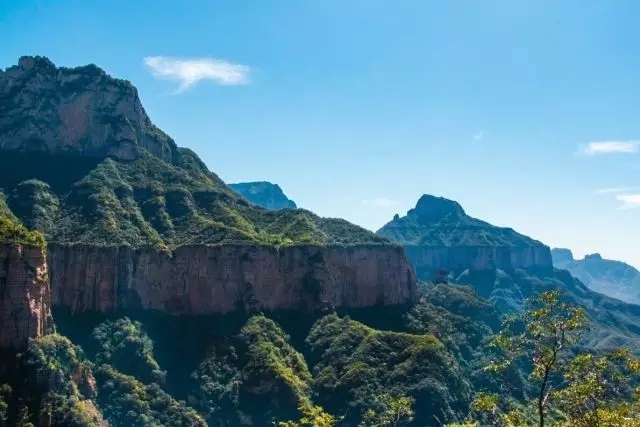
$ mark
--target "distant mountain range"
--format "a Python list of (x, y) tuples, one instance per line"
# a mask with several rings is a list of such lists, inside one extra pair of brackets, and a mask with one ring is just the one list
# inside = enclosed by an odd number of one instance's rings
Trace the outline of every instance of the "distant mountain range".
[(296, 203), (287, 197), (279, 185), (264, 181), (257, 182), (242, 182), (229, 184), (229, 187), (236, 191), (252, 203), (271, 210), (290, 209), (297, 209)]
[(559, 248), (553, 248), (552, 253), (554, 267), (567, 270), (574, 276), (587, 285), (592, 290), (628, 302), (640, 304), (640, 271), (624, 262), (613, 260), (605, 259), (598, 253), (587, 255), (581, 260), (575, 260), (572, 253), (569, 249)]

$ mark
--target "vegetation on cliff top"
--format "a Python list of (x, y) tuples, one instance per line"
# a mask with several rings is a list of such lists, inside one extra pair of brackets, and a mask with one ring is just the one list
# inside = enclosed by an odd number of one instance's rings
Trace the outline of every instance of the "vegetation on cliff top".
[(4, 194), (0, 193), (0, 243), (7, 244), (11, 244), (32, 245), (43, 249), (45, 245), (44, 235), (37, 231), (30, 231), (24, 226), (18, 220), (9, 209), (6, 204)]

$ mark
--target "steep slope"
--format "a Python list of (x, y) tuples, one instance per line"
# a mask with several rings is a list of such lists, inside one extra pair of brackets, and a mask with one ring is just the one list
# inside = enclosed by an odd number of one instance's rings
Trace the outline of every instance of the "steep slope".
[(587, 285), (591, 290), (631, 303), (640, 304), (640, 271), (629, 265), (620, 261), (605, 259), (599, 254), (586, 255), (582, 260), (575, 260), (570, 249), (554, 248), (552, 254), (554, 266), (560, 269), (568, 270), (572, 275)]
[(251, 182), (235, 183), (229, 184), (230, 188), (239, 193), (248, 200), (255, 204), (271, 210), (290, 209), (297, 209), (296, 203), (288, 198), (281, 189), (279, 185), (263, 181), (258, 182)]
[(498, 268), (522, 268), (534, 266), (552, 266), (549, 248), (540, 242), (518, 233), (510, 228), (497, 227), (467, 215), (459, 203), (443, 198), (424, 194), (417, 203), (415, 208), (408, 211), (405, 217), (397, 217), (378, 230), (377, 234), (403, 245), (407, 255), (415, 267), (419, 277), (430, 281), (438, 269), (456, 270), (463, 268), (485, 269)]
[[(340, 219), (321, 218), (306, 210), (271, 211), (251, 204), (214, 175), (192, 151), (178, 147), (172, 139), (151, 123), (132, 84), (111, 77), (94, 65), (75, 68), (59, 68), (43, 57), (22, 57), (17, 65), (0, 72), (0, 187), (9, 208), (28, 228), (43, 232), (49, 243), (54, 302), (74, 309), (152, 308), (173, 313), (226, 311), (230, 308), (316, 308), (328, 305), (409, 303), (415, 296), (415, 277), (401, 249), (367, 230)], [(225, 303), (211, 303), (224, 295)]]

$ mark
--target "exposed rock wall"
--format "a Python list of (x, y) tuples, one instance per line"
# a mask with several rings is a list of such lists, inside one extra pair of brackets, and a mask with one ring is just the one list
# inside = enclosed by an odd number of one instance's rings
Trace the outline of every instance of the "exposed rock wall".
[(112, 78), (95, 65), (73, 68), (57, 67), (45, 57), (21, 57), (17, 65), (0, 72), (0, 149), (54, 153), (74, 153), (96, 157), (112, 156), (125, 160), (135, 159), (139, 154), (139, 149), (144, 148), (156, 156), (170, 163), (176, 155), (177, 148), (173, 140), (152, 124), (141, 103), (136, 88), (126, 81)]
[(506, 270), (517, 268), (544, 267), (552, 267), (552, 259), (549, 247), (541, 245), (523, 247), (493, 246), (470, 246), (448, 247), (418, 246), (408, 245), (404, 247), (406, 255), (414, 266), (419, 279), (431, 280), (438, 269), (455, 270), (465, 269), (480, 270), (487, 270), (496, 268)]
[(52, 305), (69, 308), (72, 312), (95, 311), (107, 312), (117, 309), (135, 309), (156, 310), (173, 314), (189, 314), (193, 315), (231, 312), (237, 309), (252, 310), (298, 309), (311, 310), (327, 307), (369, 307), (377, 304), (396, 305), (412, 302), (416, 296), (416, 281), (414, 272), (400, 247), (376, 245), (344, 246), (295, 246), (278, 249), (272, 247), (251, 245), (191, 246), (181, 247), (170, 253), (149, 249), (134, 249), (126, 247), (104, 247), (85, 245), (61, 245), (53, 244), (49, 246), (50, 272), (52, 287)]
[(7, 244), (0, 244), (0, 348), (25, 349), (29, 338), (38, 338), (47, 333), (51, 325), (50, 302), (50, 292), (46, 259), (44, 252), (41, 248)]

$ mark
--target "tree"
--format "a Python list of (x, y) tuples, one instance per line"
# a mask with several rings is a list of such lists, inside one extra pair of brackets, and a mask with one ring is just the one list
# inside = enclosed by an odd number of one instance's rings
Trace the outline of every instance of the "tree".
[(377, 412), (373, 409), (368, 409), (363, 415), (360, 427), (395, 427), (407, 424), (413, 420), (414, 412), (412, 408), (415, 401), (412, 397), (401, 396), (395, 397), (388, 394), (382, 394), (374, 399), (375, 405), (382, 409)]
[(277, 427), (334, 427), (338, 420), (332, 415), (325, 412), (323, 408), (319, 406), (315, 406), (306, 402), (301, 405), (299, 409), (302, 414), (302, 418), (296, 422), (293, 421), (279, 422)]
[(572, 360), (564, 374), (565, 388), (556, 391), (554, 397), (567, 419), (566, 425), (574, 427), (600, 427), (635, 426), (640, 425), (640, 410), (637, 399), (633, 399), (632, 392), (628, 387), (630, 380), (637, 379), (637, 375), (640, 371), (640, 361), (632, 356), (627, 349), (608, 351), (602, 355), (583, 354), (579, 355)]
[(530, 298), (524, 311), (507, 317), (503, 323), (503, 330), (493, 338), (489, 345), (499, 352), (499, 357), (490, 363), (486, 370), (496, 372), (504, 370), (512, 364), (525, 360), (532, 366), (531, 378), (537, 383), (537, 391), (535, 400), (539, 427), (544, 427), (546, 412), (550, 396), (559, 384), (554, 383), (554, 377), (564, 372), (565, 359), (571, 349), (578, 341), (587, 324), (587, 318), (583, 309), (561, 301), (561, 292), (552, 290)]

